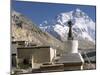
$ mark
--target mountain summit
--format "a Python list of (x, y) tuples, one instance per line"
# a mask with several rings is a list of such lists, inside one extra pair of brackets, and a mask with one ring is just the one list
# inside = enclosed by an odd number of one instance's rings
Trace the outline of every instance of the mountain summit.
[(44, 21), (42, 24), (41, 23), (39, 27), (44, 31), (48, 32), (58, 39), (62, 41), (66, 41), (67, 39), (67, 37), (69, 29), (67, 22), (70, 20), (73, 22), (73, 26), (72, 27), (73, 33), (75, 38), (81, 41), (86, 41), (90, 42), (95, 43), (95, 22), (85, 13), (81, 10), (77, 8), (78, 9), (76, 9), (73, 11), (66, 12), (58, 14), (54, 20), (54, 22), (52, 22), (52, 19), (50, 25), (46, 20), (46, 24)]

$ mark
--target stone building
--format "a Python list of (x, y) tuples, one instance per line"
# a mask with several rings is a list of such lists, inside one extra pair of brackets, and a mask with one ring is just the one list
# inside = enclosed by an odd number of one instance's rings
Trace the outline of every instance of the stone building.
[(32, 65), (29, 67), (35, 68), (39, 68), (41, 64), (42, 65), (44, 63), (50, 63), (51, 62), (52, 64), (54, 57), (55, 59), (56, 54), (56, 50), (49, 46), (36, 46), (32, 47), (18, 47), (17, 50), (17, 64), (22, 63), (23, 64), (27, 64), (25, 65), (30, 64)]

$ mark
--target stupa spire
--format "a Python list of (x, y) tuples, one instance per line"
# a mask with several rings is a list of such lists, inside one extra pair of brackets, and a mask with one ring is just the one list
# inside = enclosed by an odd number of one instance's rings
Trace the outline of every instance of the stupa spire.
[(68, 40), (73, 40), (72, 26), (73, 24), (71, 20), (69, 21), (68, 22), (69, 29), (68, 36)]

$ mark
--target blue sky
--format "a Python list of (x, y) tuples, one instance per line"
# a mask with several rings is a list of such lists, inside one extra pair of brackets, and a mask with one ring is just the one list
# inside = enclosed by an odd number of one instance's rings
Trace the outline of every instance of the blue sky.
[(57, 15), (63, 12), (66, 12), (77, 9), (78, 8), (82, 10), (84, 12), (90, 17), (91, 17), (93, 21), (96, 21), (96, 14), (95, 16), (96, 12), (96, 7), (95, 6), (77, 5), (67, 4), (63, 4), (49, 3), (44, 3), (36, 2), (32, 2), (18, 1), (12, 0), (11, 8), (16, 11), (21, 13), (34, 22), (35, 24), (39, 24), (46, 20), (49, 20), (47, 21), (54, 19), (56, 16)]

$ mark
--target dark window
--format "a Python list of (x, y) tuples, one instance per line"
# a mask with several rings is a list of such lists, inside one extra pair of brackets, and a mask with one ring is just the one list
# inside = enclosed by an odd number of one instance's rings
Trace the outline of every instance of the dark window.
[(25, 59), (23, 60), (23, 64), (26, 64), (24, 65), (29, 64), (29, 60), (28, 59)]

